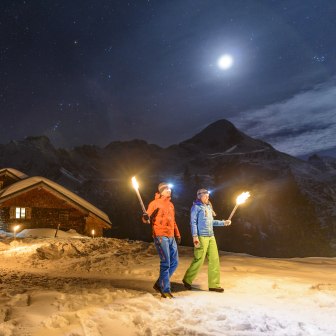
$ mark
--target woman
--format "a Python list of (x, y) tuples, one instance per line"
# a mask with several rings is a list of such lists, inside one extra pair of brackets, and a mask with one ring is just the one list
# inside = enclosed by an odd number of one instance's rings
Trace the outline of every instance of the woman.
[(220, 265), (218, 251), (213, 229), (213, 226), (227, 226), (231, 224), (231, 220), (214, 220), (215, 213), (209, 200), (209, 192), (205, 189), (199, 189), (197, 192), (197, 199), (193, 204), (191, 211), (191, 219), (190, 223), (194, 246), (194, 258), (190, 266), (185, 273), (183, 280), (184, 286), (190, 291), (192, 288), (191, 284), (196, 277), (200, 269), (204, 262), (206, 255), (208, 258), (208, 285), (209, 291), (223, 292), (224, 290), (220, 285)]

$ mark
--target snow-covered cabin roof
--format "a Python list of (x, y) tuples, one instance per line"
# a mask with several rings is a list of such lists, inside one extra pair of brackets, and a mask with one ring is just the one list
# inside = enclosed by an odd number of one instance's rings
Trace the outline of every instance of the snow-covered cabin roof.
[(98, 217), (102, 220), (111, 225), (110, 219), (104, 212), (100, 210), (90, 203), (74, 193), (62, 186), (44, 177), (37, 176), (35, 177), (31, 177), (15, 183), (0, 191), (0, 203), (12, 197), (17, 194), (21, 194), (22, 193), (33, 189), (41, 185), (47, 189), (54, 192), (56, 191), (59, 194), (64, 198), (80, 207), (85, 209)]
[(8, 173), (8, 174), (18, 178), (18, 179), (22, 180), (27, 178), (29, 177), (25, 174), (15, 169), (11, 168), (4, 168), (0, 169), (0, 175), (2, 175)]

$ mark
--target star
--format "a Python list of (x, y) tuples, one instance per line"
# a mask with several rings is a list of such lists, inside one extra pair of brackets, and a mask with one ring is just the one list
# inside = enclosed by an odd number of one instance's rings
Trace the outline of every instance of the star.
[(318, 56), (317, 55), (312, 58), (313, 60), (313, 62), (318, 63), (324, 63), (326, 61), (326, 57), (324, 55)]

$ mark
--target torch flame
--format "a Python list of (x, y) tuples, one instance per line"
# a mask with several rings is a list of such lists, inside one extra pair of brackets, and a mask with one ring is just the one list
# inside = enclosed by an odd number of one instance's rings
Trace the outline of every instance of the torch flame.
[(248, 192), (244, 192), (238, 196), (236, 200), (236, 203), (239, 205), (245, 202), (247, 198), (248, 199), (250, 197), (250, 193)]
[(132, 182), (134, 189), (137, 189), (135, 190), (139, 189), (139, 185), (137, 181), (135, 176), (133, 177), (132, 178)]

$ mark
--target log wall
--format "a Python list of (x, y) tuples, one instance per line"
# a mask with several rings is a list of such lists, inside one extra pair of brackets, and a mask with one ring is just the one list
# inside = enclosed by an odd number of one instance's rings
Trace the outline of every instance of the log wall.
[[(59, 224), (61, 230), (65, 230), (73, 229), (82, 234), (91, 235), (91, 230), (95, 229), (95, 236), (101, 236), (103, 223), (93, 217), (89, 216), (89, 212), (76, 207), (66, 200), (41, 187), (38, 187), (10, 199), (4, 202), (0, 205), (0, 229), (7, 231), (12, 231), (14, 226), (20, 224), (20, 230), (27, 228), (56, 228)], [(31, 218), (19, 219), (13, 218), (13, 211), (9, 210), (13, 207), (31, 208)]]

